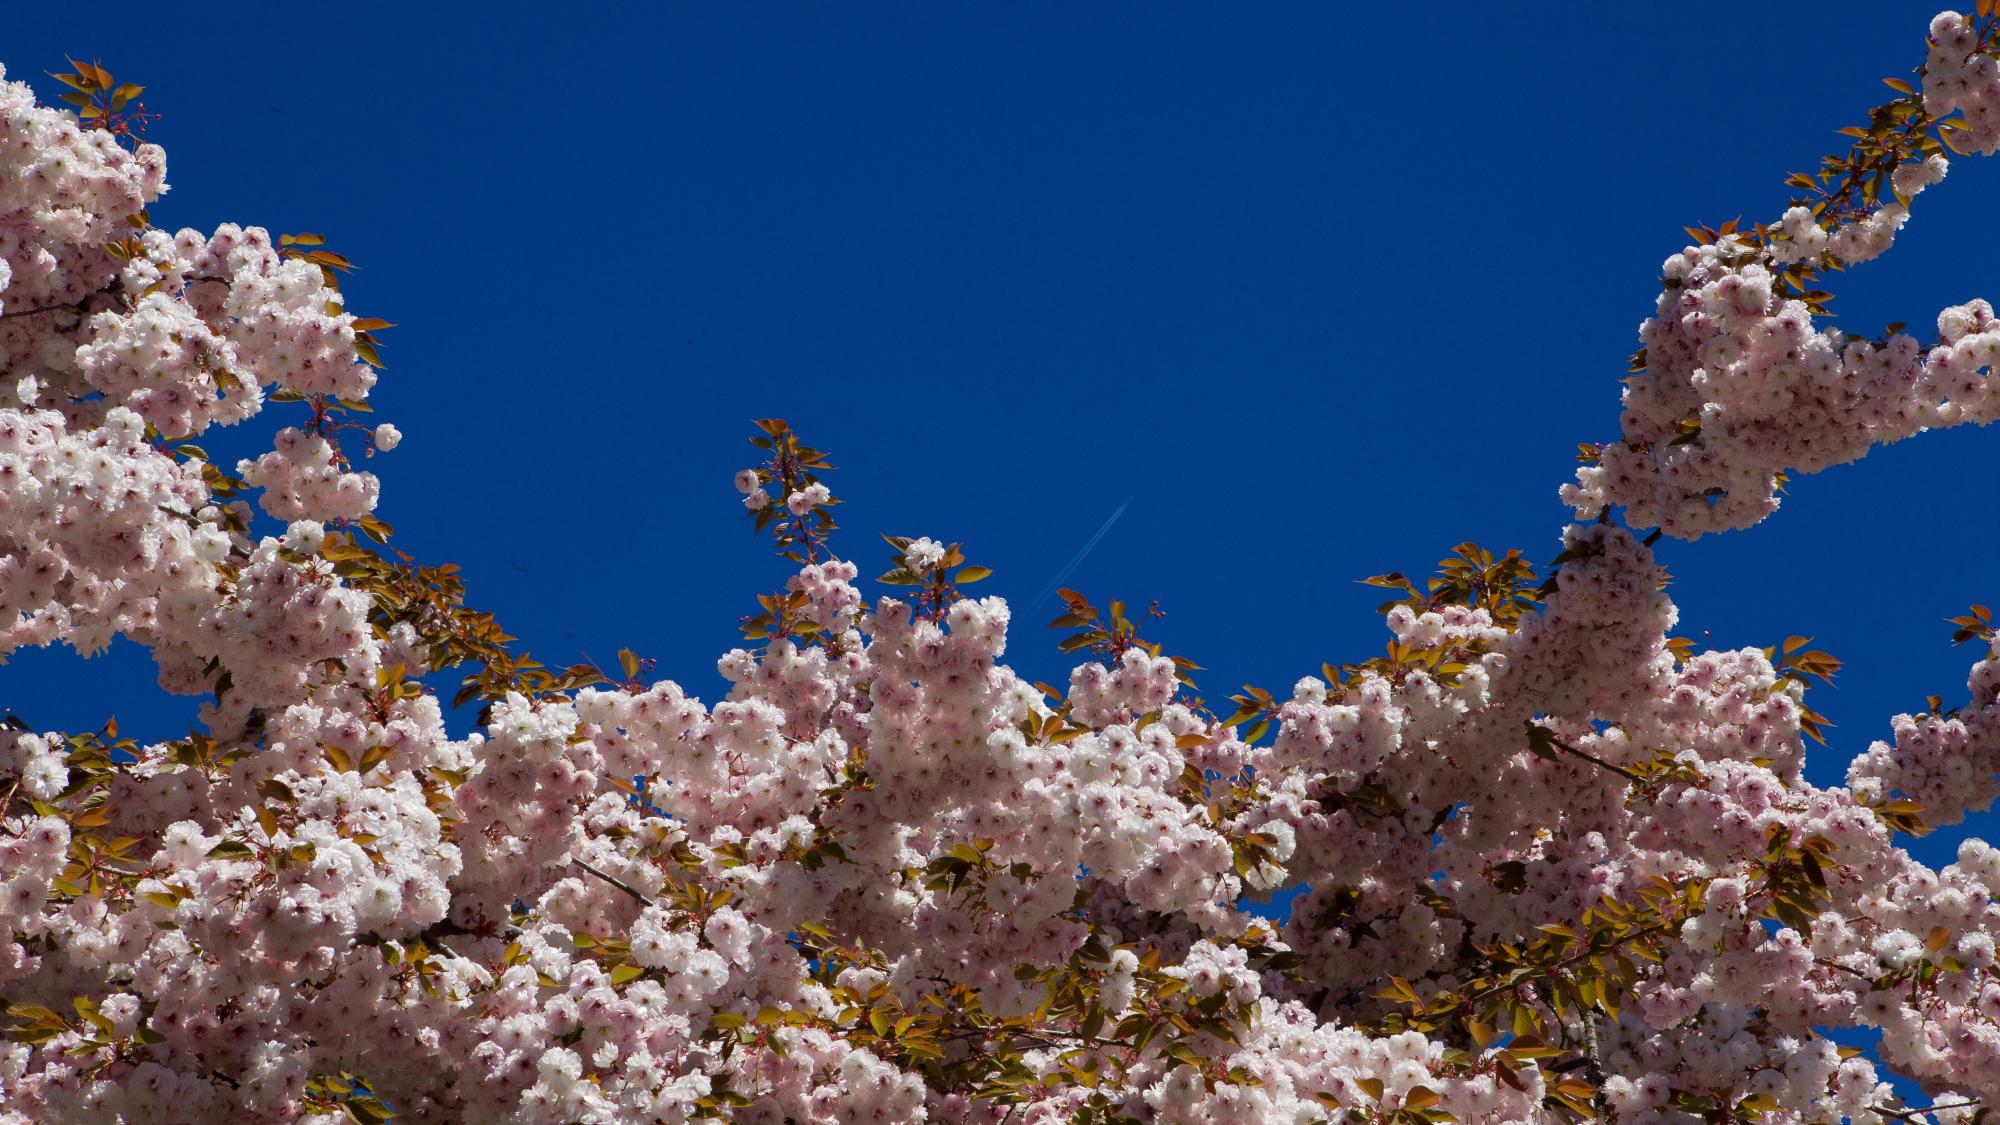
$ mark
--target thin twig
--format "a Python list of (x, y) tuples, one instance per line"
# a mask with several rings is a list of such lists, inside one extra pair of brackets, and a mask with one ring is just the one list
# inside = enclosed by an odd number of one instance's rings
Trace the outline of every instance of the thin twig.
[(1899, 1110), (1881, 1106), (1869, 1107), (1878, 1115), (1897, 1120), (1907, 1120), (1942, 1110), (1952, 1110), (1978, 1107), (1983, 1103), (1977, 1099), (1951, 1103), (1941, 1103), (1926, 1107)]
[(68, 310), (81, 315), (85, 307), (95, 298), (112, 294), (120, 289), (121, 279), (115, 276), (111, 281), (101, 288), (75, 301), (65, 303), (0, 313), (0, 320), (38, 315), (46, 312)]
[[(464, 927), (446, 918), (426, 927), (413, 936), (413, 940), (432, 946), (440, 945), (442, 938), (454, 936), (498, 937), (510, 940), (519, 936), (520, 930), (514, 926), (498, 927), (489, 931)], [(371, 931), (358, 933), (355, 940), (358, 944), (376, 946), (391, 940)]]
[(1643, 784), (1647, 780), (1638, 774), (1599, 758), (1569, 744), (1552, 733), (1548, 733), (1549, 740), (1556, 748), (1617, 774), (1636, 784)]
[(1865, 973), (1834, 961), (1816, 956), (1813, 959), (1815, 963), (1825, 967), (1847, 973), (1859, 979), (1872, 984), (1874, 979)]
[(0, 320), (32, 316), (55, 311), (70, 311), (80, 315), (84, 307), (91, 299), (99, 294), (93, 293), (80, 301), (13, 311), (0, 312)]
[(642, 904), (648, 906), (654, 905), (653, 900), (647, 895), (620, 879), (600, 870), (578, 857), (572, 857), (572, 863), (583, 870), (603, 880), (631, 897)]

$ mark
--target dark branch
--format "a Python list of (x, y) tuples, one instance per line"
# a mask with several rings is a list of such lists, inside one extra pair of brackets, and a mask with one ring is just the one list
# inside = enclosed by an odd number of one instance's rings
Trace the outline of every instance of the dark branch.
[(572, 857), (572, 864), (606, 882), (646, 906), (654, 906), (653, 899), (622, 880), (598, 869), (578, 857)]
[(1951, 1103), (1940, 1103), (1925, 1107), (1898, 1110), (1882, 1106), (1869, 1107), (1878, 1115), (1895, 1120), (1907, 1120), (1942, 1110), (1952, 1110), (1978, 1107), (1982, 1104), (1980, 1100), (1975, 1099)]
[[(510, 940), (519, 936), (519, 929), (512, 926), (501, 927), (469, 928), (456, 923), (447, 918), (426, 927), (413, 936), (410, 940), (420, 941), (429, 946), (439, 946), (444, 938), (453, 936), (498, 937)], [(363, 932), (356, 935), (355, 940), (357, 944), (378, 946), (387, 941), (404, 939), (387, 938), (372, 932)]]
[(1604, 769), (1615, 773), (1636, 784), (1644, 784), (1646, 779), (1638, 774), (1599, 758), (1569, 744), (1552, 733), (1547, 733), (1548, 740), (1556, 748)]
[(95, 298), (109, 295), (117, 290), (121, 282), (115, 277), (109, 284), (73, 302), (52, 305), (14, 311), (0, 312), (0, 320), (32, 316), (54, 311), (70, 311), (81, 315), (86, 306)]

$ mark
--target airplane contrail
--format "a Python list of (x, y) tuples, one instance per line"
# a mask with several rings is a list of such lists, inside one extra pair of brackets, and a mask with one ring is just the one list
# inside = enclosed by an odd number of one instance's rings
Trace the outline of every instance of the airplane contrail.
[(1030, 604), (1028, 613), (1035, 613), (1046, 600), (1058, 590), (1095, 546), (1099, 543), (1130, 505), (1132, 497), (1128, 497), (1107, 519), (1104, 523)]

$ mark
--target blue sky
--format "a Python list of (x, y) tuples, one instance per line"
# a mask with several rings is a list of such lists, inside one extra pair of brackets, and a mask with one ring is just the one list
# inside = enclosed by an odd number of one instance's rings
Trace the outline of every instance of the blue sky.
[[(67, 52), (145, 85), (174, 189), (153, 213), (168, 228), (231, 221), (319, 233), (363, 267), (346, 285), (355, 311), (392, 320), (376, 407), (408, 440), (376, 463), (402, 549), (464, 566), (473, 597), (551, 664), (635, 649), (711, 701), (736, 620), (785, 573), (742, 520), (728, 477), (750, 462), (750, 419), (780, 415), (835, 459), (844, 549), (872, 575), (888, 557), (877, 532), (954, 540), (995, 572), (982, 591), (1031, 600), (1123, 502), (1131, 505), (1069, 579), (1090, 597), (1161, 603), (1156, 639), (1209, 667), (1201, 682), (1217, 699), (1248, 680), (1277, 691), (1319, 666), (1380, 651), (1379, 592), (1354, 581), (1392, 568), (1420, 574), (1462, 539), (1552, 557), (1575, 444), (1615, 435), (1618, 381), (1683, 224), (1778, 215), (1786, 173), (1805, 169), (1920, 59), (1929, 7), (1694, 3), (1505, 11), (1395, 5), (872, 7), (855, 14), (821, 6), (365, 6), (209, 4), (85, 21), (47, 4), (10, 13), (0, 62), (47, 94)], [(1989, 482), (1999, 434), (1964, 430), (1929, 436), (1796, 484), (1781, 513), (1749, 533), (1661, 546), (1686, 634), (1729, 647), (1808, 633), (1847, 664), (1837, 688), (1813, 693), (1837, 729), (1810, 771), (1822, 783), (1929, 692), (1962, 703), (1970, 649), (1952, 649), (1945, 617), (2000, 597)], [(1840, 323), (1865, 332), (1995, 290), (1990, 207), (2000, 168), (1962, 160), (1882, 261), (1834, 279)], [(158, 699), (145, 656), (125, 645), (96, 661), (33, 651), (0, 668), (0, 700), (40, 726), (90, 727), (112, 711), (141, 739), (181, 734), (190, 703)], [(1063, 675), (1049, 608), (1015, 626), (1009, 659), (1034, 679)], [(238, 454), (288, 417), (277, 407), (241, 439), (205, 443)]]

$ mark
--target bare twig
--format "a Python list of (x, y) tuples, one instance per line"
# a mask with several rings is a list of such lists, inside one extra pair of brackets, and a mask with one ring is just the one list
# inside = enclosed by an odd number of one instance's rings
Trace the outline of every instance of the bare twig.
[(1555, 748), (1609, 771), (1617, 774), (1636, 784), (1644, 784), (1646, 779), (1640, 775), (1624, 768), (1608, 762), (1571, 745), (1543, 728), (1548, 740)]
[[(499, 937), (510, 940), (520, 935), (519, 929), (512, 926), (479, 929), (467, 928), (447, 919), (434, 923), (413, 935), (413, 939), (432, 946), (439, 945), (442, 938), (454, 936)], [(357, 944), (378, 946), (387, 941), (393, 940), (372, 932), (363, 932), (356, 935), (355, 940)]]
[(1861, 980), (1872, 984), (1874, 979), (1867, 974), (1860, 971), (1825, 958), (1815, 956), (1813, 959), (1815, 963), (1825, 967), (1849, 974)]
[(1978, 1098), (1952, 1103), (1940, 1103), (1925, 1107), (1905, 1109), (1894, 1109), (1883, 1106), (1869, 1107), (1878, 1115), (1895, 1120), (1908, 1120), (1942, 1110), (1953, 1110), (1979, 1107), (1982, 1103)]
[(654, 905), (653, 900), (647, 895), (620, 879), (600, 870), (578, 857), (572, 857), (572, 863), (581, 869), (601, 879), (646, 906)]
[(111, 294), (119, 288), (119, 281), (115, 278), (111, 283), (75, 301), (26, 309), (0, 312), (0, 320), (33, 316), (48, 312), (59, 311), (70, 311), (80, 316), (87, 305), (95, 298)]

